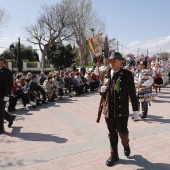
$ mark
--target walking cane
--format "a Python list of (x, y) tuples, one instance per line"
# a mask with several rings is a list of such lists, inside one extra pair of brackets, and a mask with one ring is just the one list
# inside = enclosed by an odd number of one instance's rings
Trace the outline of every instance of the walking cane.
[(40, 98), (36, 96), (35, 95), (34, 93), (30, 91), (31, 94), (38, 100), (40, 100)]

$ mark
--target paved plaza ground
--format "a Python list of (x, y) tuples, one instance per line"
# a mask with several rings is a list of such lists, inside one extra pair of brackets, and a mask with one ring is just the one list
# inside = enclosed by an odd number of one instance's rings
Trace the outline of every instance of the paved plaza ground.
[[(15, 121), (12, 128), (7, 128), (7, 123), (5, 123), (5, 128), (6, 132), (2, 135), (0, 135), (0, 170), (103, 170), (107, 169), (122, 170), (135, 170), (139, 169), (152, 170), (170, 170), (170, 86), (166, 86), (158, 94), (155, 101), (151, 102), (151, 106), (149, 108), (149, 115), (147, 119), (136, 122), (129, 119), (130, 145), (132, 151), (130, 156), (128, 158), (124, 156), (123, 147), (119, 141), (119, 154), (120, 160), (114, 167), (108, 168), (105, 164), (106, 159), (109, 157), (110, 153), (108, 136), (106, 135), (108, 134), (103, 115), (100, 124), (96, 123), (97, 113), (100, 98), (97, 92), (91, 93), (87, 93), (83, 95), (70, 98), (41, 106), (36, 109), (30, 108), (30, 111), (24, 111), (21, 107), (18, 111), (17, 114), (24, 117), (26, 119), (24, 120)], [(130, 112), (132, 115), (131, 107), (130, 105)]]

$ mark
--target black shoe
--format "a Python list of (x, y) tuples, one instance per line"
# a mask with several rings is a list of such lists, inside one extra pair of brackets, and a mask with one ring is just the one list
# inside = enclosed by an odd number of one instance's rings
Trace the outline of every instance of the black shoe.
[(147, 117), (148, 116), (144, 115), (139, 118), (142, 118), (143, 119)]
[(9, 109), (8, 107), (7, 111), (10, 112), (14, 111), (12, 110), (14, 109)]
[(42, 101), (43, 104), (47, 104), (49, 102), (45, 101)]
[(3, 129), (1, 131), (0, 129), (0, 134), (2, 134), (6, 131)]
[(38, 101), (36, 105), (37, 106), (41, 106), (41, 105)]
[(124, 152), (125, 156), (129, 156), (130, 154), (130, 149), (129, 144), (128, 146), (124, 148)]
[(9, 120), (8, 127), (11, 127), (13, 123), (14, 119), (15, 121), (16, 116), (13, 115), (11, 120)]
[(118, 161), (119, 159), (119, 157), (115, 157), (111, 156), (106, 162), (106, 165), (110, 167), (114, 165), (114, 163)]
[(132, 116), (131, 119), (134, 119), (134, 116)]
[(11, 109), (14, 111), (17, 111), (17, 109), (15, 108)]

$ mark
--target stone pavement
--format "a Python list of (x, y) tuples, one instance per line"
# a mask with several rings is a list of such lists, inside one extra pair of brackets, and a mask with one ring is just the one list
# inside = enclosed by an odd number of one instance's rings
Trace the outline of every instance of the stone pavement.
[[(22, 116), (26, 119), (24, 120), (15, 121), (12, 128), (7, 128), (7, 123), (5, 123), (6, 133), (0, 136), (0, 170), (103, 170), (107, 169), (122, 170), (135, 170), (139, 169), (154, 170), (170, 170), (170, 90), (170, 86), (166, 86), (157, 96), (155, 101), (150, 103), (153, 105), (149, 108), (149, 115), (147, 119), (136, 122), (134, 122), (129, 118), (130, 144), (132, 152), (128, 158), (124, 156), (121, 142), (119, 145), (119, 153), (120, 161), (115, 166), (110, 168), (106, 167), (105, 162), (109, 155), (109, 141), (107, 135), (108, 132), (105, 123), (103, 115), (99, 124), (95, 122), (97, 117), (97, 112), (100, 98), (97, 92), (91, 93), (87, 93), (78, 97), (68, 98), (65, 100), (50, 103), (36, 109), (30, 108), (29, 112), (25, 111), (20, 107), (17, 114)], [(130, 107), (130, 111), (132, 114), (131, 107)]]

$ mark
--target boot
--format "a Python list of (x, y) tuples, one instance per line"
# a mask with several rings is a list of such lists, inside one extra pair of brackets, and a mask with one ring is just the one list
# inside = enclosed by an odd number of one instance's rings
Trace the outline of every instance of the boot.
[(142, 107), (142, 114), (141, 118), (143, 119), (147, 117), (148, 109), (148, 103), (147, 102), (143, 102), (141, 103)]
[(14, 119), (15, 121), (16, 116), (9, 114), (5, 109), (4, 114), (4, 119), (8, 121), (9, 123), (8, 122), (8, 127), (11, 127), (13, 123)]
[(125, 156), (129, 156), (130, 154), (130, 149), (129, 145), (126, 147), (124, 147), (124, 152)]
[(116, 162), (120, 159), (119, 158), (118, 153), (115, 154), (111, 153), (111, 155), (106, 161), (106, 165), (110, 167), (112, 167), (115, 163)]

